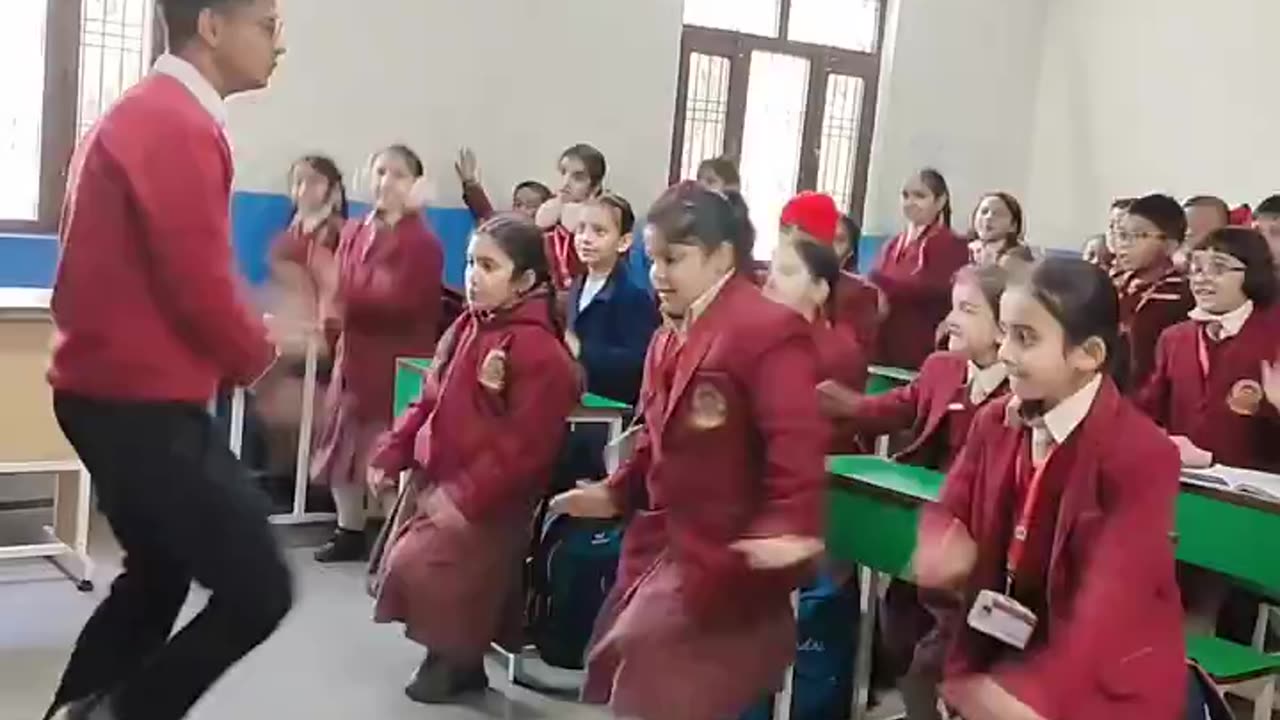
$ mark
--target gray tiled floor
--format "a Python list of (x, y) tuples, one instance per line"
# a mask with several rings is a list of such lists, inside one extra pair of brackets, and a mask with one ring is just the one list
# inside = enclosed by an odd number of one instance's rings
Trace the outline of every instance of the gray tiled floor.
[[(419, 648), (403, 638), (396, 627), (375, 625), (369, 621), (370, 606), (359, 567), (323, 568), (310, 561), (308, 549), (291, 550), (299, 585), (298, 606), (277, 635), (226, 677), (191, 716), (196, 720), (302, 718), (309, 720), (478, 720), (487, 718), (585, 720), (608, 717), (602, 711), (508, 687), (496, 665), (489, 668), (496, 686), (483, 701), (467, 706), (430, 708), (414, 704), (402, 695), (402, 685), (421, 657)], [(41, 716), (78, 630), (99, 599), (108, 579), (115, 574), (109, 540), (99, 540), (97, 554), (106, 558), (96, 574), (100, 584), (96, 595), (81, 595), (47, 564), (0, 564), (0, 718), (7, 720), (36, 720)], [(198, 608), (205, 598), (194, 594), (190, 606)]]

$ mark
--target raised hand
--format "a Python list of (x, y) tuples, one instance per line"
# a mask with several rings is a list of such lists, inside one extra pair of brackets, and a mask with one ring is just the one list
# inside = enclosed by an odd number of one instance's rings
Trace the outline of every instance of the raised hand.
[(460, 181), (465, 185), (479, 183), (479, 173), (477, 157), (474, 151), (469, 147), (463, 147), (459, 152), (459, 157), (454, 166)]

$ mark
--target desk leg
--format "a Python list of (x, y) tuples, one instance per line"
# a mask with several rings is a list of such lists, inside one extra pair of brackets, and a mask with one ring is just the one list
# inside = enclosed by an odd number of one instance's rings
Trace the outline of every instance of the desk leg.
[(621, 460), (621, 446), (619, 439), (623, 431), (622, 417), (613, 417), (608, 422), (608, 440), (605, 448), (604, 459), (606, 471), (610, 475), (619, 467)]
[(77, 590), (90, 593), (94, 588), (91, 577), (93, 566), (88, 553), (88, 530), (91, 500), (91, 486), (89, 472), (82, 466), (79, 471), (58, 473), (56, 477), (54, 521), (53, 533), (57, 539), (67, 546), (67, 552), (49, 559), (76, 584)]
[(853, 696), (852, 720), (864, 720), (870, 696), (871, 665), (873, 660), (874, 635), (882, 574), (868, 567), (860, 567), (862, 595), (862, 608), (859, 622), (858, 645), (856, 651)]
[(231, 413), (229, 427), (229, 446), (238, 459), (242, 453), (245, 417), (245, 389), (236, 386), (233, 391), (231, 405)]
[(306, 350), (296, 462), (295, 481), (292, 514), (295, 519), (301, 519), (306, 513), (306, 502), (310, 477), (310, 459), (314, 419), (314, 412), (318, 366), (318, 339), (313, 335), (308, 342)]
[[(781, 692), (775, 695), (773, 720), (791, 720), (794, 678), (794, 664), (787, 668), (783, 678), (784, 682)], [(799, 590), (791, 592), (791, 602), (794, 613), (798, 617)]]

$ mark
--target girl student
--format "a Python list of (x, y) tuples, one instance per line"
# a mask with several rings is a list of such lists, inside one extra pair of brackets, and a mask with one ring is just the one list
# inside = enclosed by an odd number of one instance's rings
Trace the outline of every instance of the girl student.
[(576, 251), (586, 267), (586, 273), (573, 281), (568, 294), (566, 343), (585, 371), (587, 390), (592, 393), (633, 405), (638, 397), (646, 352), (650, 339), (661, 321), (653, 296), (630, 277), (626, 256), (631, 246), (635, 217), (630, 204), (622, 197), (607, 193), (588, 200), (584, 205), (575, 236)]
[(443, 254), (440, 243), (421, 217), (420, 182), (425, 170), (419, 157), (404, 145), (393, 145), (375, 154), (370, 163), (375, 207), (367, 217), (349, 222), (343, 232), (337, 256), (338, 274), (335, 310), (341, 330), (332, 381), (327, 392), (324, 419), (312, 470), (314, 481), (330, 486), (339, 515), (335, 535), (315, 553), (321, 563), (361, 560), (367, 549), (365, 504), (368, 461), (377, 437), (391, 425), (395, 363), (398, 357), (431, 357), (439, 332)]
[(687, 181), (668, 190), (651, 209), (644, 235), (654, 285), (668, 321), (654, 336), (647, 359), (640, 405), (644, 418), (632, 457), (604, 483), (586, 485), (557, 497), (552, 508), (580, 517), (630, 517), (616, 584), (597, 622), (583, 695), (589, 702), (608, 702), (616, 715), (643, 720), (713, 720), (736, 717), (778, 686), (795, 649), (795, 630), (789, 595), (808, 574), (809, 561), (820, 553), (824, 455), (829, 434), (816, 402), (817, 365), (809, 323), (790, 309), (765, 299), (739, 267), (751, 263), (751, 232), (745, 211), (721, 194)]
[(839, 291), (844, 280), (833, 244), (837, 233), (839, 214), (833, 199), (827, 195), (806, 191), (795, 197), (784, 206), (781, 217), (780, 241), (775, 248), (763, 288), (766, 297), (789, 307), (801, 314), (810, 324), (818, 354), (820, 378), (853, 390), (863, 389), (867, 381), (866, 351), (851, 330), (837, 324)]
[(858, 246), (862, 233), (860, 226), (851, 216), (842, 213), (839, 217), (836, 236), (833, 246), (841, 269), (841, 278), (836, 290), (835, 304), (837, 321), (853, 332), (859, 344), (868, 355), (877, 348), (880, 325), (888, 306), (880, 290), (860, 274), (858, 268)]
[[(478, 163), (475, 152), (470, 148), (464, 148), (459, 151), (459, 156), (455, 164), (455, 170), (462, 186), (464, 203), (477, 223), (482, 222), (495, 214), (495, 210), (481, 182)], [(525, 180), (515, 186), (512, 192), (511, 210), (524, 215), (530, 219), (534, 218), (539, 208), (552, 197), (552, 192), (543, 184), (535, 180)]]
[(935, 332), (947, 312), (952, 276), (969, 261), (967, 246), (951, 229), (952, 214), (950, 193), (944, 177), (935, 169), (924, 169), (909, 178), (902, 190), (902, 209), (907, 222), (907, 229), (885, 244), (870, 275), (870, 279), (886, 296), (889, 310), (883, 326), (894, 328), (894, 333), (882, 333), (872, 362), (902, 368), (917, 368), (934, 349)]
[[(918, 377), (909, 384), (875, 397), (849, 392), (827, 383), (819, 387), (824, 410), (839, 420), (838, 431), (859, 433), (871, 437), (911, 429), (913, 439), (893, 456), (898, 461), (944, 471), (953, 466), (969, 434), (973, 418), (981, 409), (1008, 394), (1007, 368), (997, 358), (1000, 341), (1000, 298), (1006, 287), (1007, 273), (996, 265), (964, 267), (956, 276), (951, 311), (945, 321), (949, 350), (936, 352), (925, 361)], [(884, 602), (883, 627), (890, 676), (901, 675), (898, 682), (909, 720), (926, 720), (938, 717), (936, 688), (942, 673), (942, 655), (948, 635), (947, 618), (959, 610), (946, 594), (919, 591), (915, 585), (897, 581), (890, 585)]]
[(981, 198), (972, 215), (969, 247), (973, 264), (982, 265), (998, 264), (1005, 254), (1025, 244), (1025, 231), (1021, 205), (1016, 198), (1006, 192), (989, 192)]
[(965, 720), (1034, 720), (1040, 718), (1180, 718), (1188, 690), (1181, 613), (1174, 573), (1174, 506), (1179, 487), (1179, 454), (1162, 432), (1121, 394), (1126, 361), (1116, 294), (1105, 272), (1079, 259), (1050, 258), (1038, 264), (1024, 284), (1012, 284), (1000, 300), (1004, 339), (998, 355), (1009, 371), (1012, 395), (981, 410), (974, 420), (966, 447), (949, 472), (938, 504), (923, 515), (913, 571), (919, 585), (954, 592), (963, 599), (965, 612), (952, 618), (955, 640), (948, 647), (941, 693)]
[(568, 148), (561, 154), (558, 165), (561, 181), (557, 193), (536, 212), (535, 221), (544, 231), (553, 280), (558, 290), (565, 290), (586, 270), (576, 252), (574, 239), (582, 204), (601, 193), (607, 169), (605, 155), (589, 144), (578, 144)]
[(488, 687), (482, 658), (501, 627), (505, 606), (520, 579), (520, 566), (530, 539), (530, 519), (536, 503), (546, 493), (569, 415), (580, 398), (577, 369), (564, 343), (540, 229), (515, 213), (495, 216), (475, 230), (467, 251), (466, 287), (468, 308), (446, 334), (421, 395), (382, 439), (372, 463), (371, 483), (378, 487), (401, 470), (416, 470), (401, 496), (407, 505), (396, 516), (412, 518), (395, 530), (378, 573), (377, 622), (404, 622), (407, 637), (427, 647), (427, 654), (405, 691), (413, 701), (439, 704)]
[(1244, 228), (1225, 228), (1210, 232), (1190, 254), (1189, 274), (1196, 305), (1188, 319), (1163, 331), (1157, 344), (1155, 370), (1135, 400), (1179, 445), (1185, 466), (1206, 466), (1217, 463), (1275, 473), (1280, 472), (1280, 453), (1275, 444), (1280, 435), (1280, 408), (1268, 401), (1263, 371), (1280, 357), (1280, 313), (1276, 310), (1277, 282), (1275, 265), (1262, 235)]

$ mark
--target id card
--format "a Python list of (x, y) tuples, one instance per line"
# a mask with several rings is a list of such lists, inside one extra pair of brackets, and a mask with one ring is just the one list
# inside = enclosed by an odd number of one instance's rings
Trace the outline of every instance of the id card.
[(1012, 598), (991, 590), (981, 590), (968, 616), (968, 625), (975, 630), (998, 640), (1019, 650), (1025, 649), (1035, 629), (1037, 618), (1033, 612)]

